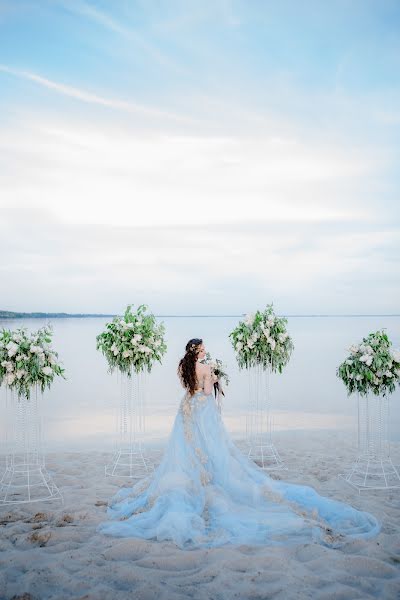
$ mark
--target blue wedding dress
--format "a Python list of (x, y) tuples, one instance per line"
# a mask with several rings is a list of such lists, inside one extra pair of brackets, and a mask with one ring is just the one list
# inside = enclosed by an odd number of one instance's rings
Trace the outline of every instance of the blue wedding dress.
[(107, 512), (110, 520), (100, 524), (99, 531), (107, 535), (159, 540), (173, 540), (181, 549), (208, 548), (226, 544), (281, 545), (315, 542), (331, 547), (338, 547), (350, 539), (365, 539), (375, 537), (380, 532), (380, 524), (373, 515), (356, 509), (345, 503), (319, 495), (312, 487), (275, 480), (241, 452), (231, 439), (224, 425), (213, 394), (206, 395), (203, 380), (194, 395), (185, 394), (181, 401), (162, 461), (152, 473), (129, 488), (121, 488), (110, 502)]

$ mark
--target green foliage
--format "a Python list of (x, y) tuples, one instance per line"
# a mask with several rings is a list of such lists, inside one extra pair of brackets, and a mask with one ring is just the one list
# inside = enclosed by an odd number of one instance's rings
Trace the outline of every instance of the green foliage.
[(111, 322), (106, 324), (105, 331), (96, 336), (96, 348), (102, 352), (108, 363), (110, 373), (117, 369), (131, 377), (133, 370), (137, 373), (146, 370), (150, 373), (155, 360), (160, 362), (167, 349), (164, 338), (165, 328), (163, 323), (157, 324), (154, 314), (146, 314), (148, 306), (142, 303), (135, 313), (131, 311), (132, 305), (128, 305), (123, 317), (115, 317)]
[(43, 393), (46, 387), (50, 388), (55, 376), (61, 376), (65, 379), (64, 370), (57, 361), (58, 353), (51, 348), (52, 334), (52, 325), (47, 325), (29, 335), (26, 327), (17, 329), (15, 331), (3, 328), (0, 334), (0, 383), (17, 392), (17, 396), (24, 396), (29, 399), (33, 386), (38, 385)]
[(212, 359), (211, 354), (207, 351), (205, 359), (199, 361), (204, 364), (210, 365), (212, 371), (220, 380), (223, 379), (226, 385), (229, 385), (229, 377), (226, 371), (226, 367), (220, 359)]
[(364, 396), (370, 391), (375, 395), (386, 395), (394, 392), (397, 385), (400, 381), (400, 351), (391, 349), (392, 343), (383, 329), (370, 334), (362, 340), (361, 344), (349, 346), (350, 355), (337, 369), (337, 375), (345, 384), (349, 395), (356, 392)]
[(233, 347), (236, 352), (236, 358), (240, 369), (247, 368), (258, 365), (271, 369), (272, 371), (281, 373), (284, 367), (288, 362), (294, 347), (293, 342), (286, 329), (287, 319), (283, 317), (277, 317), (274, 312), (272, 302), (262, 311), (257, 310), (256, 313), (247, 315), (244, 321), (240, 321), (238, 325), (229, 335)]

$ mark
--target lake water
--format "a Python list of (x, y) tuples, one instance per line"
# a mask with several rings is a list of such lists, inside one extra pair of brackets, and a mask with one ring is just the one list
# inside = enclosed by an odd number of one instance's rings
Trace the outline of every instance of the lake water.
[[(400, 317), (288, 317), (288, 328), (295, 345), (291, 361), (282, 374), (273, 375), (271, 383), (271, 397), (275, 430), (306, 429), (356, 429), (357, 397), (347, 397), (345, 388), (336, 375), (336, 368), (348, 354), (347, 349), (351, 343), (358, 342), (371, 331), (386, 328), (395, 348), (400, 348)], [(111, 318), (72, 318), (51, 320), (54, 330), (53, 346), (57, 350), (65, 368), (67, 380), (57, 379), (51, 389), (45, 392), (42, 404), (45, 417), (45, 440), (47, 449), (111, 448), (115, 437), (115, 410), (120, 393), (116, 375), (108, 375), (105, 358), (96, 349), (96, 336)], [(237, 317), (164, 317), (168, 350), (162, 365), (156, 364), (148, 378), (146, 408), (146, 437), (154, 445), (164, 443), (171, 429), (183, 392), (176, 374), (176, 368), (189, 338), (202, 337), (207, 350), (215, 357), (221, 358), (227, 366), (231, 381), (223, 401), (223, 417), (228, 429), (235, 438), (242, 437), (245, 429), (245, 416), (248, 405), (248, 376), (245, 371), (239, 372), (228, 334), (241, 318)], [(390, 435), (392, 440), (400, 441), (400, 393), (398, 388), (390, 400)], [(0, 320), (0, 327), (16, 328), (22, 325), (33, 331), (47, 322), (41, 319)], [(1, 389), (1, 406), (3, 411), (5, 394)]]

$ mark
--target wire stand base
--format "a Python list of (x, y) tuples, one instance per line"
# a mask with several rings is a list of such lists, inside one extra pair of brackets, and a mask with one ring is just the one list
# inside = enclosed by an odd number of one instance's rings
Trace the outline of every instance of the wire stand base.
[(6, 436), (6, 468), (0, 480), (0, 505), (21, 504), (54, 500), (63, 500), (62, 495), (45, 466), (45, 458), (42, 450), (41, 421), (39, 407), (39, 387), (35, 386), (30, 398), (18, 397), (13, 390), (6, 394), (5, 428)]
[(119, 448), (114, 454), (111, 463), (105, 466), (105, 476), (113, 476), (135, 478), (140, 479), (149, 474), (154, 470), (154, 466), (151, 460), (146, 455), (145, 450), (140, 442), (138, 442), (129, 448)]
[(280, 469), (288, 469), (278, 452), (274, 444), (272, 443), (260, 444), (253, 443), (250, 447), (248, 454), (248, 458), (252, 460), (263, 469), (268, 471)]
[(62, 494), (53, 481), (45, 466), (36, 462), (23, 462), (17, 463), (8, 461), (6, 470), (0, 481), (0, 505), (20, 504), (43, 501), (56, 500), (63, 500)]
[(360, 492), (367, 490), (379, 490), (400, 489), (400, 476), (390, 457), (389, 428), (389, 401), (387, 397), (368, 395), (364, 397), (358, 396), (358, 456), (347, 472), (338, 476)]
[(380, 459), (374, 456), (360, 455), (353, 464), (349, 471), (345, 474), (339, 474), (340, 477), (360, 492), (364, 490), (375, 489), (375, 490), (400, 489), (400, 476), (390, 457), (386, 457), (386, 459)]

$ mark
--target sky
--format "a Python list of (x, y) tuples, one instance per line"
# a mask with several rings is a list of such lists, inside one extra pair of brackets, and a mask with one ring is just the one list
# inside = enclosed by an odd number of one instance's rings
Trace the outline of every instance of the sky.
[(400, 66), (400, 3), (396, 0), (311, 1), (225, 0), (137, 0), (0, 0), (0, 310), (121, 313), (128, 304), (148, 304), (154, 314), (244, 314), (272, 302), (279, 314), (399, 314)]

